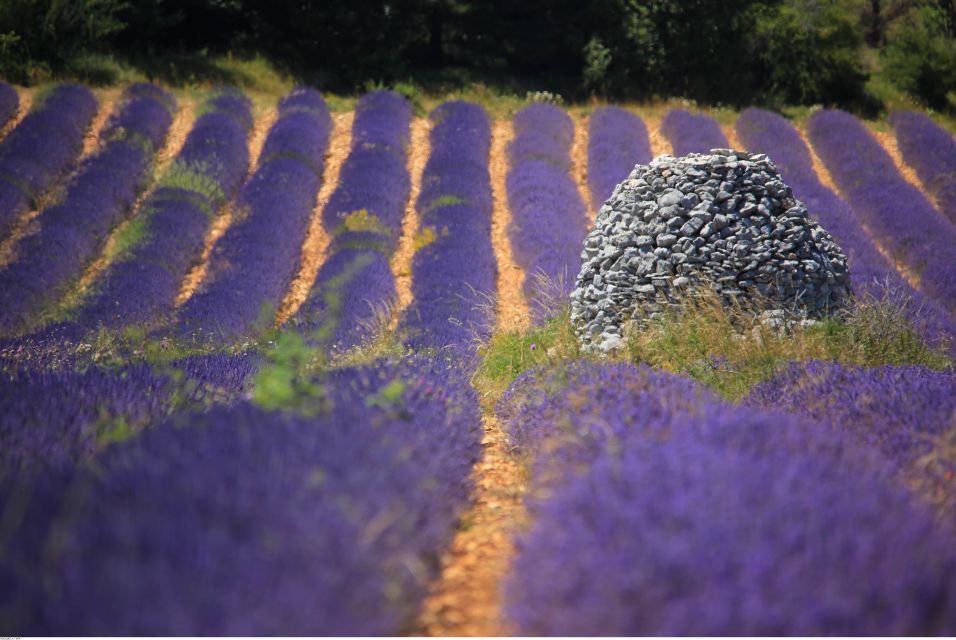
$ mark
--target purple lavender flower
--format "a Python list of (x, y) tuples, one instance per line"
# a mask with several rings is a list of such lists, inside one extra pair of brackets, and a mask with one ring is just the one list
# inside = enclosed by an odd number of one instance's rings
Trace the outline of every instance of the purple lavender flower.
[(876, 449), (895, 467), (907, 467), (931, 450), (932, 437), (937, 437), (953, 427), (952, 419), (956, 414), (956, 379), (951, 372), (938, 372), (915, 366), (889, 366), (874, 368), (847, 366), (829, 362), (810, 362), (793, 365), (770, 380), (756, 386), (745, 402), (755, 406), (778, 409), (832, 425), (835, 429), (848, 433), (866, 446)]
[[(564, 111), (550, 104), (536, 103), (522, 109), (513, 119), (515, 136), (509, 148), (510, 168), (507, 177), (507, 196), (512, 218), (508, 231), (517, 261), (525, 271), (524, 291), (531, 305), (536, 321), (541, 321), (548, 313), (548, 298), (567, 298), (580, 267), (580, 252), (587, 225), (585, 205), (570, 174), (570, 149), (573, 138), (573, 123)], [(542, 283), (554, 290), (542, 290)]]
[(138, 431), (167, 417), (174, 408), (199, 407), (215, 402), (224, 403), (236, 401), (258, 366), (259, 357), (245, 355), (191, 356), (154, 369), (144, 364), (126, 365), (115, 371), (94, 368), (81, 372), (65, 369), (48, 371), (22, 369), (8, 378), (0, 378), (0, 480), (12, 474), (50, 469), (90, 459), (114, 438), (130, 436)]
[(0, 144), (0, 237), (6, 237), (17, 218), (37, 202), (76, 161), (83, 147), (83, 136), (98, 109), (96, 99), (87, 88), (73, 84), (60, 84), (39, 98), (33, 109)]
[(321, 181), (325, 152), (331, 127), (331, 118), (319, 94), (309, 89), (296, 89), (280, 103), (279, 117), (266, 139), (258, 169), (240, 192), (234, 207), (240, 219), (230, 227), (214, 248), (206, 279), (201, 290), (191, 297), (180, 311), (174, 329), (176, 333), (199, 342), (227, 343), (248, 336), (267, 327), (257, 325), (262, 322), (271, 327), (274, 314), (296, 272), (302, 243)]
[[(385, 635), (401, 633), (421, 603), (438, 568), (434, 560), (451, 539), (469, 493), (471, 467), (480, 454), (481, 426), (476, 397), (462, 374), (440, 362), (414, 361), (335, 372), (324, 382), (333, 408), (316, 418), (268, 412), (244, 403), (203, 414), (180, 415), (132, 440), (111, 447), (97, 459), (95, 470), (80, 468), (0, 485), (1, 501), (15, 495), (22, 501), (23, 515), (0, 554), (0, 631), (42, 632), (67, 629), (83, 633)], [(61, 543), (52, 556), (44, 542), (54, 532)]]
[(388, 260), (396, 248), (410, 188), (405, 151), (408, 142), (411, 110), (402, 97), (390, 92), (372, 92), (363, 97), (356, 107), (351, 150), (341, 170), (339, 183), (322, 212), (323, 223), (334, 237), (327, 252), (327, 259), (320, 269), (308, 298), (292, 321), (292, 325), (307, 331), (318, 344), (337, 350), (345, 350), (371, 337), (376, 329), (375, 322), (395, 300), (395, 284)]
[(132, 248), (128, 256), (111, 266), (101, 281), (95, 284), (95, 292), (77, 312), (77, 323), (90, 329), (100, 325), (119, 327), (135, 323), (158, 323), (171, 312), (183, 278), (200, 257), (206, 233), (216, 210), (236, 192), (248, 169), (248, 151), (246, 139), (251, 121), (250, 104), (247, 98), (232, 90), (211, 97), (203, 114), (194, 125), (169, 173), (160, 180), (159, 186), (141, 206), (139, 213), (146, 226), (143, 239)]
[(692, 153), (706, 153), (713, 149), (720, 148), (727, 148), (729, 144), (718, 124), (713, 118), (704, 114), (693, 114), (683, 109), (673, 109), (667, 113), (662, 122), (661, 130), (671, 143), (675, 156), (683, 156)]
[(492, 198), (487, 162), (490, 145), (490, 125), (487, 116), (478, 105), (454, 101), (438, 106), (430, 116), (434, 124), (431, 134), (431, 153), (422, 176), (422, 190), (416, 204), (422, 223), (419, 233), (431, 233), (431, 241), (417, 251), (413, 259), (412, 274), (413, 301), (402, 320), (402, 327), (409, 335), (406, 343), (413, 347), (452, 348), (462, 354), (470, 353), (477, 339), (487, 339), (493, 327), (493, 319), (481, 311), (495, 293), (497, 265), (490, 237)]
[(856, 118), (842, 111), (824, 110), (813, 114), (808, 123), (808, 131), (813, 144), (849, 203), (872, 234), (894, 257), (907, 265), (919, 278), (919, 289), (947, 309), (952, 317), (956, 310), (956, 228), (937, 211), (918, 190), (903, 179), (892, 160), (876, 140)]
[(597, 210), (610, 197), (615, 187), (627, 177), (637, 164), (647, 164), (651, 159), (650, 145), (646, 128), (643, 122), (636, 114), (618, 107), (609, 106), (597, 109), (590, 117), (588, 147), (588, 182), (592, 206)]
[(531, 499), (532, 529), (518, 539), (517, 556), (505, 587), (506, 611), (524, 635), (668, 635), (896, 633), (948, 634), (956, 627), (956, 555), (947, 535), (936, 528), (931, 514), (916, 504), (868, 449), (829, 425), (724, 404), (686, 379), (646, 368), (578, 363), (563, 371), (534, 370), (518, 379), (499, 406), (515, 446), (535, 461), (534, 484), (542, 491)]
[(894, 113), (890, 119), (895, 131), (901, 152), (905, 161), (915, 169), (920, 179), (937, 200), (941, 211), (952, 223), (956, 225), (956, 142), (951, 134), (937, 124), (926, 114), (906, 111)]
[(173, 98), (157, 87), (148, 90), (142, 85), (133, 85), (124, 92), (123, 102), (101, 133), (101, 150), (84, 162), (66, 188), (66, 194), (59, 203), (43, 211), (34, 224), (31, 232), (16, 244), (16, 257), (0, 271), (0, 332), (11, 333), (27, 327), (37, 312), (60, 299), (76, 281), (85, 265), (99, 253), (108, 232), (129, 213), (136, 198), (145, 186), (151, 157), (166, 136), (175, 106)]
[[(795, 196), (806, 203), (811, 216), (818, 220), (834, 238), (846, 254), (849, 262), (852, 286), (858, 296), (882, 299), (887, 296), (905, 305), (910, 321), (932, 344), (939, 344), (942, 339), (956, 336), (956, 326), (945, 309), (936, 301), (913, 289), (909, 284), (883, 256), (863, 227), (857, 214), (842, 198), (822, 184), (813, 167), (810, 153), (794, 126), (784, 118), (771, 112), (752, 108), (741, 113), (736, 126), (738, 135), (749, 150), (768, 154), (778, 166), (784, 178), (793, 189)], [(956, 344), (951, 352), (956, 356)]]

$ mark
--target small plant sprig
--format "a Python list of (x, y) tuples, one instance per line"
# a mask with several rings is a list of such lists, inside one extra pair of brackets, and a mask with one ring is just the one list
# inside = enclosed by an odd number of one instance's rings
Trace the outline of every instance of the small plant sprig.
[(328, 408), (328, 397), (323, 387), (316, 383), (316, 375), (324, 368), (325, 358), (321, 351), (308, 345), (302, 335), (293, 331), (281, 331), (275, 337), (272, 349), (265, 352), (269, 363), (262, 367), (256, 376), (252, 393), (252, 401), (262, 407), (271, 410), (288, 410), (314, 416)]

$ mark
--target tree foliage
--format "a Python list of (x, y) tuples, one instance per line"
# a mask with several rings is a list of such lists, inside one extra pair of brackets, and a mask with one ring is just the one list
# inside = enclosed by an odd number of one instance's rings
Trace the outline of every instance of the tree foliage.
[(590, 0), (324, 0), (6, 0), (0, 4), (0, 74), (20, 82), (68, 72), (73, 59), (103, 49), (145, 65), (168, 56), (202, 56), (208, 53), (259, 52), (303, 81), (337, 89), (360, 88), (372, 83), (389, 84), (432, 72), (519, 79), (526, 89), (555, 89), (572, 98), (597, 93), (615, 98), (642, 98), (658, 95), (678, 95), (706, 102), (832, 104), (851, 107), (865, 100), (866, 74), (861, 52), (865, 42), (884, 48), (883, 59), (894, 80), (912, 94), (939, 106), (952, 88), (956, 26), (956, 0)]

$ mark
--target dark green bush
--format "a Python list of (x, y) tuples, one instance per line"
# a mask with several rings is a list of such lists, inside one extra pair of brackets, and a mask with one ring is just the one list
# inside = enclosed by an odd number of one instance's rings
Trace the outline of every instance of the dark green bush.
[(763, 12), (756, 23), (754, 47), (758, 81), (757, 92), (768, 102), (799, 104), (846, 104), (860, 101), (863, 96), (867, 75), (864, 71), (861, 57), (862, 35), (858, 19), (851, 11), (852, 3), (839, 3), (816, 0), (789, 0)]
[(928, 3), (914, 9), (898, 21), (890, 30), (887, 36), (887, 45), (882, 51), (883, 68), (888, 78), (903, 91), (933, 108), (941, 110), (956, 108), (956, 35), (952, 17), (944, 7), (945, 3)]
[(121, 0), (1, 0), (0, 5), (0, 76), (25, 84), (40, 80), (68, 69), (75, 59), (102, 47), (106, 38), (122, 29), (124, 24), (116, 17), (126, 3)]

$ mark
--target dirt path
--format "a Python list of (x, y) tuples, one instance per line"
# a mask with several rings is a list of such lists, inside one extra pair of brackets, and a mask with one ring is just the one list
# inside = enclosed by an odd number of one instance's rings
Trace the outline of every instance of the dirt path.
[(277, 314), (276, 325), (280, 326), (296, 313), (307, 297), (320, 267), (324, 259), (330, 238), (322, 223), (322, 211), (338, 184), (341, 170), (350, 150), (352, 137), (353, 111), (333, 114), (333, 126), (325, 159), (322, 185), (318, 193), (311, 220), (302, 246), (300, 268), (281, 304)]
[(99, 139), (103, 128), (115, 109), (120, 95), (120, 90), (108, 90), (98, 92), (99, 109), (84, 135), (83, 149), (75, 164), (68, 173), (62, 176), (37, 202), (37, 206), (23, 213), (13, 226), (8, 236), (0, 242), (0, 269), (16, 257), (16, 247), (19, 242), (31, 229), (30, 223), (45, 209), (61, 201), (81, 162), (96, 152), (99, 146)]
[(84, 136), (83, 149), (80, 158), (81, 161), (95, 152), (99, 146), (101, 133), (103, 128), (114, 111), (117, 105), (122, 92), (118, 89), (110, 89), (108, 90), (98, 90), (96, 93), (99, 104), (99, 109), (90, 126), (87, 130)]
[[(502, 616), (500, 585), (511, 564), (514, 535), (524, 522), (525, 512), (522, 498), (527, 488), (525, 471), (509, 453), (506, 435), (495, 417), (488, 412), (483, 419), (483, 455), (471, 474), (475, 486), (471, 507), (463, 517), (460, 527), (449, 549), (442, 558), (441, 574), (434, 584), (414, 628), (415, 633), (428, 636), (486, 636), (507, 635), (511, 632)], [(507, 147), (514, 134), (509, 120), (498, 120), (493, 123), (489, 163), (493, 200), (492, 238), (499, 269), (497, 292), (497, 331), (517, 330), (528, 326), (530, 319), (528, 307), (522, 292), (523, 272), (514, 261), (507, 232), (510, 216), (506, 195)], [(586, 137), (583, 142), (586, 151)]]
[(140, 213), (142, 203), (151, 195), (157, 181), (168, 169), (174, 159), (179, 153), (196, 118), (196, 102), (189, 99), (179, 99), (178, 107), (163, 145), (156, 154), (153, 161), (153, 187), (144, 191), (131, 209), (132, 214), (113, 229), (105, 241), (100, 256), (87, 267), (77, 283), (58, 306), (64, 309), (69, 309), (78, 305), (87, 289), (113, 261), (117, 254), (117, 244), (133, 218)]
[[(176, 308), (181, 306), (199, 289), (207, 272), (212, 251), (215, 245), (232, 223), (235, 218), (234, 199), (227, 202), (222, 208), (208, 230), (204, 242), (203, 252), (199, 261), (188, 273), (183, 282), (175, 303)], [(266, 109), (255, 118), (253, 129), (249, 138), (249, 166), (244, 183), (252, 176), (257, 167), (263, 146), (269, 131), (278, 117), (278, 109), (273, 106)]]
[[(857, 219), (880, 253), (907, 281), (915, 289), (919, 290), (919, 278), (901, 261), (896, 259), (890, 251), (883, 246), (879, 239), (863, 221), (858, 215)], [(816, 153), (804, 129), (800, 127), (796, 127), (799, 134), (810, 153), (813, 168), (821, 183), (842, 198), (846, 200), (836, 185), (824, 164)]]
[(430, 121), (426, 118), (415, 118), (411, 124), (411, 132), (409, 148), (407, 156), (407, 167), (411, 181), (410, 190), (402, 225), (402, 230), (397, 249), (391, 260), (391, 267), (395, 278), (397, 297), (390, 323), (390, 330), (394, 331), (403, 312), (412, 303), (412, 261), (415, 249), (414, 244), (420, 224), (420, 218), (416, 205), (421, 190), (422, 174), (430, 152)]
[(662, 155), (673, 155), (673, 148), (667, 137), (661, 132), (662, 118), (658, 117), (643, 117), (648, 131), (652, 159)]
[(19, 100), (18, 112), (10, 121), (0, 128), (0, 142), (18, 125), (29, 112), (33, 102), (34, 96), (34, 90), (30, 89), (18, 89)]
[(491, 234), (498, 267), (496, 316), (497, 320), (496, 331), (520, 330), (530, 325), (530, 310), (522, 290), (524, 279), (524, 271), (515, 261), (508, 233), (508, 227), (511, 221), (511, 215), (507, 199), (506, 181), (509, 163), (507, 153), (507, 147), (513, 137), (513, 130), (510, 120), (496, 120), (493, 124), (489, 164), (493, 201), (492, 226)]
[(728, 125), (720, 124), (720, 127), (724, 135), (728, 142), (730, 149), (744, 151), (746, 150), (737, 136), (735, 126), (734, 124)]
[(510, 566), (514, 550), (514, 536), (527, 520), (522, 498), (527, 489), (527, 474), (508, 452), (507, 437), (496, 418), (487, 415), (484, 419), (483, 457), (471, 473), (475, 486), (472, 507), (465, 515), (450, 548), (443, 556), (441, 574), (433, 588), (416, 623), (415, 633), (428, 636), (501, 636), (514, 634), (503, 618), (500, 586)]
[(597, 213), (592, 204), (590, 189), (588, 185), (588, 151), (589, 129), (589, 117), (583, 116), (572, 117), (574, 124), (574, 138), (571, 149), (571, 169), (572, 175), (576, 182), (581, 197), (585, 204), (588, 221), (588, 229), (592, 226)]
[(922, 193), (936, 210), (945, 218), (947, 217), (942, 214), (939, 204), (934, 195), (927, 190), (913, 168), (906, 163), (899, 148), (897, 139), (894, 132), (887, 132), (870, 129), (871, 132), (883, 148), (892, 159), (902, 177), (910, 184)]

